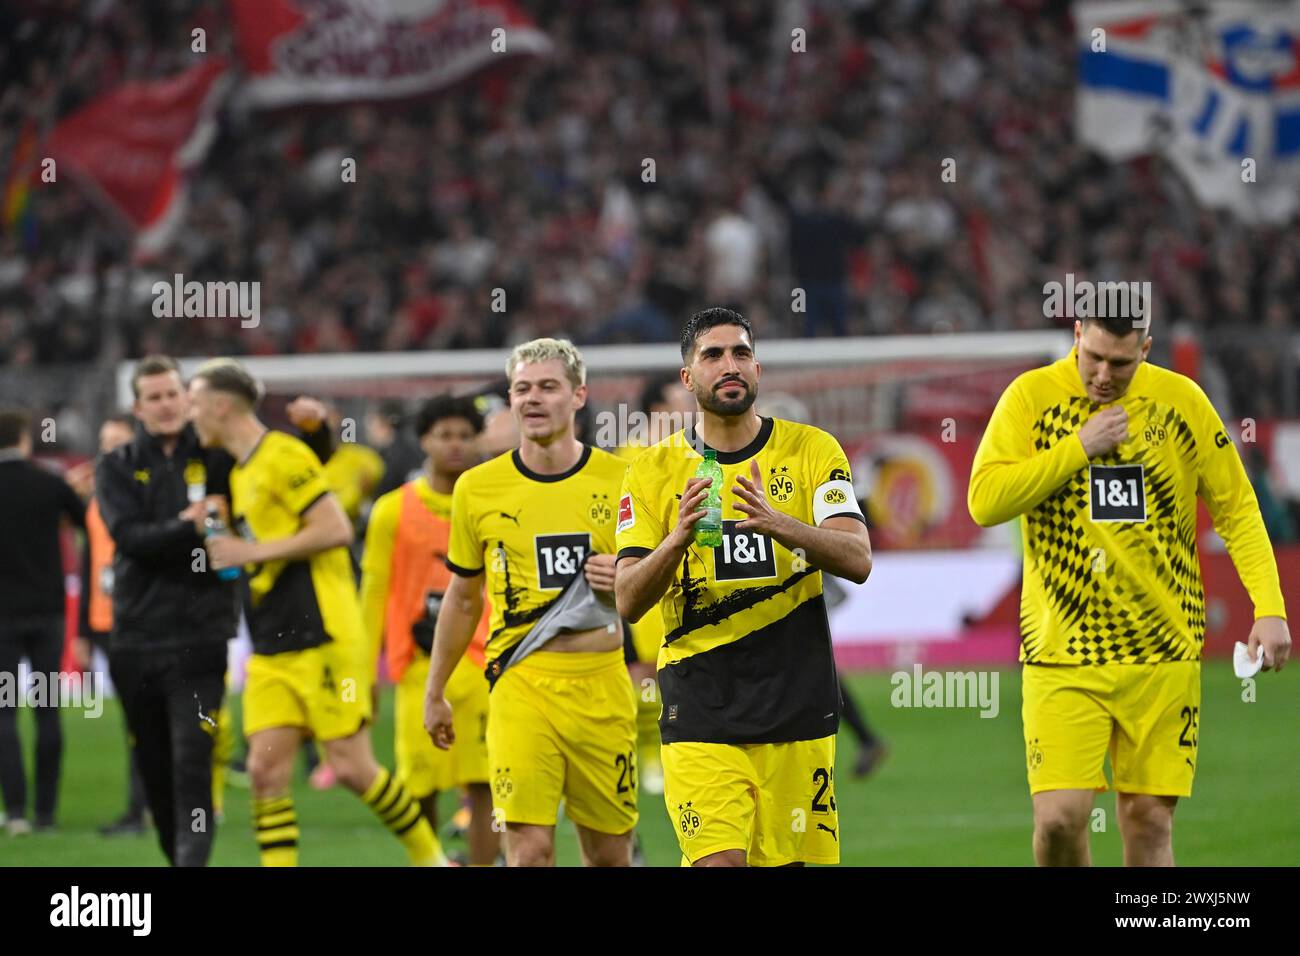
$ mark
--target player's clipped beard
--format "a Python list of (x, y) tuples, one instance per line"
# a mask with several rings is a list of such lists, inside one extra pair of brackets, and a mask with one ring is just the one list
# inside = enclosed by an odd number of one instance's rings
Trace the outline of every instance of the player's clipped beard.
[(722, 416), (735, 416), (744, 414), (752, 407), (757, 398), (757, 389), (755, 385), (741, 378), (744, 387), (744, 391), (741, 397), (735, 400), (726, 400), (720, 397), (720, 393), (723, 389), (720, 383), (712, 388), (705, 388), (701, 391), (696, 391), (696, 397), (701, 407), (708, 412)]

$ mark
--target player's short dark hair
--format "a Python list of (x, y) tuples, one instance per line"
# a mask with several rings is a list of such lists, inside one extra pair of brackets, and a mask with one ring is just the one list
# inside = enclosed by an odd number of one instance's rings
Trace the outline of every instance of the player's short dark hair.
[(1125, 337), (1135, 332), (1139, 333), (1139, 340), (1143, 341), (1150, 335), (1150, 326), (1148, 321), (1144, 319), (1138, 320), (1126, 317), (1109, 316), (1105, 317), (1087, 316), (1081, 316), (1080, 321), (1085, 327), (1090, 324), (1098, 325), (1111, 335), (1120, 338)]
[(146, 356), (137, 363), (133, 371), (131, 381), (133, 393), (136, 399), (140, 398), (139, 385), (139, 380), (144, 377), (173, 372), (179, 373), (179, 367), (176, 361), (169, 356), (155, 354)]
[(460, 418), (468, 422), (476, 435), (482, 431), (484, 423), (483, 416), (479, 411), (472, 396), (455, 396), (448, 394), (442, 394), (426, 400), (418, 409), (415, 419), (415, 436), (422, 439), (439, 421), (450, 418)]
[(136, 423), (135, 417), (129, 413), (125, 412), (116, 412), (105, 416), (100, 426), (111, 423), (122, 425), (130, 429), (134, 430)]
[(652, 405), (664, 403), (666, 390), (673, 385), (680, 383), (680, 374), (675, 371), (653, 374), (646, 379), (640, 394), (640, 410), (649, 415)]
[(681, 339), (681, 352), (683, 361), (688, 361), (699, 336), (710, 329), (724, 325), (737, 325), (746, 332), (752, 345), (754, 339), (753, 330), (748, 320), (738, 312), (725, 307), (713, 307), (694, 313), (683, 328)]
[(210, 389), (236, 395), (245, 401), (250, 409), (256, 408), (262, 397), (262, 390), (260, 384), (242, 365), (232, 358), (217, 358), (204, 363), (194, 372), (193, 379), (205, 381)]
[(1130, 316), (1100, 316), (1081, 313), (1077, 316), (1085, 327), (1090, 323), (1098, 325), (1110, 334), (1118, 338), (1126, 337), (1136, 331), (1139, 332), (1139, 341), (1144, 341), (1150, 334), (1150, 315), (1152, 303), (1143, 299), (1140, 293), (1134, 287), (1129, 293), (1128, 299)]
[(23, 435), (29, 432), (31, 422), (30, 414), (21, 408), (13, 407), (0, 407), (0, 449), (7, 449), (15, 447), (19, 444)]

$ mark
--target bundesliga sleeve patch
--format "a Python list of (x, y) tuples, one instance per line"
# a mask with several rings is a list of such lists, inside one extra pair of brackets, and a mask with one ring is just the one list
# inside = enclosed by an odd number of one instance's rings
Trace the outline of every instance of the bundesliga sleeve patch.
[(820, 525), (824, 520), (837, 515), (853, 514), (862, 515), (850, 480), (842, 479), (834, 479), (824, 483), (817, 488), (813, 496), (813, 507), (814, 525)]
[(630, 495), (623, 495), (620, 500), (619, 507), (619, 516), (616, 533), (620, 533), (634, 526), (635, 522), (635, 516), (633, 503)]

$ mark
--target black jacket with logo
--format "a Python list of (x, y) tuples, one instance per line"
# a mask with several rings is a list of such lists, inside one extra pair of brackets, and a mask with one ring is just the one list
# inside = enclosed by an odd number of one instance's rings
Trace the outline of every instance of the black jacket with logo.
[(223, 450), (202, 448), (191, 425), (185, 426), (170, 457), (165, 454), (158, 439), (137, 428), (137, 438), (100, 459), (96, 469), (96, 494), (103, 519), (115, 546), (113, 573), (113, 629), (109, 644), (113, 649), (174, 648), (225, 641), (234, 636), (237, 620), (236, 582), (221, 582), (213, 570), (195, 570), (202, 539), (191, 523), (176, 516), (188, 507), (188, 484), (203, 485), (204, 493), (227, 495), (232, 458)]

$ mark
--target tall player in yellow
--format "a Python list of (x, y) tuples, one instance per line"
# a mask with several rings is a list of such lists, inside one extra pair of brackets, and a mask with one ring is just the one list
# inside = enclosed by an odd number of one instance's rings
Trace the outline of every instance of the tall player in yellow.
[(383, 641), (389, 675), (396, 684), (395, 749), (397, 775), (420, 804), (431, 825), (437, 830), (436, 801), (439, 792), (464, 786), (472, 809), (468, 829), (470, 865), (493, 865), (500, 841), (493, 824), (486, 741), (489, 695), (483, 668), (488, 616), (481, 615), (469, 649), (449, 680), (447, 694), (455, 710), (457, 743), (448, 752), (437, 749), (423, 729), (424, 701), (434, 629), (452, 574), (445, 564), (450, 534), (452, 491), (461, 474), (478, 462), (475, 445), (484, 423), (471, 398), (440, 395), (420, 405), (414, 428), (425, 457), (424, 474), (379, 497), (370, 514), (362, 563), (361, 603), (370, 644), (366, 658), (374, 665)]
[[(748, 320), (734, 311), (714, 307), (693, 315), (683, 331), (681, 378), (700, 406), (699, 426), (673, 434), (634, 459), (620, 497), (616, 591), (620, 612), (635, 623), (657, 606), (666, 632), (658, 672), (663, 711), (660, 720), (666, 803), (684, 858), (693, 865), (726, 866), (838, 863), (840, 838), (834, 784), (834, 747), (840, 701), (822, 585), (822, 571), (862, 583), (871, 571), (871, 550), (865, 523), (854, 496), (847, 459), (835, 438), (815, 427), (759, 416), (753, 409), (761, 373)], [(723, 546), (713, 549), (695, 545), (694, 534), (709, 481), (693, 477), (705, 450), (714, 449), (722, 469)]]
[(447, 862), (430, 827), (404, 786), (374, 760), (369, 734), (371, 669), (363, 662), (365, 638), (347, 546), (353, 538), (352, 526), (325, 482), (318, 457), (297, 438), (266, 428), (254, 413), (262, 392), (256, 381), (233, 359), (216, 359), (198, 368), (190, 384), (191, 415), (204, 447), (223, 446), (236, 460), (230, 479), (232, 525), (237, 534), (209, 538), (205, 547), (214, 568), (242, 566), (247, 578), (247, 615), (254, 651), (248, 665), (243, 714), (254, 803), (254, 820), (263, 866), (291, 866), (297, 864), (299, 831), (290, 788), (294, 758), (305, 734), (319, 739), (342, 784), (360, 796), (402, 843), (413, 865), (438, 865)]
[(1146, 322), (1088, 317), (1075, 324), (1075, 347), (1067, 357), (1016, 378), (999, 400), (973, 463), (968, 499), (970, 513), (981, 526), (992, 526), (1023, 515), (1025, 556), (1021, 611), (1024, 733), (1034, 816), (1033, 849), (1038, 865), (1088, 865), (1088, 823), (1095, 793), (1108, 787), (1103, 765), (1109, 751), (1126, 865), (1173, 865), (1172, 824), (1177, 799), (1191, 794), (1197, 758), (1205, 604), (1196, 543), (1197, 499), (1204, 501), (1256, 609), (1248, 646), (1253, 659), (1263, 652), (1265, 667), (1282, 668), (1291, 646), (1277, 569), (1255, 496), (1234, 446), (1205, 393), (1190, 379), (1146, 362), (1152, 342)]
[[(560, 799), (576, 827), (585, 864), (629, 866), (637, 812), (635, 698), (623, 659), (621, 629), (613, 603), (615, 506), (626, 465), (614, 456), (575, 440), (573, 419), (586, 400), (585, 369), (580, 352), (565, 340), (539, 339), (517, 346), (507, 362), (511, 408), (522, 436), (519, 447), (467, 471), (454, 486), (448, 567), (455, 573), (439, 613), (425, 706), (425, 727), (440, 748), (457, 738), (446, 688), (479, 620), (485, 574), (492, 611), (486, 670), (493, 681), (487, 733), (495, 811), (505, 821), (507, 865), (554, 865), (554, 831)], [(548, 620), (606, 621), (602, 626), (562, 629), (529, 653), (530, 646), (552, 632)], [(569, 617), (575, 599), (592, 614)]]

